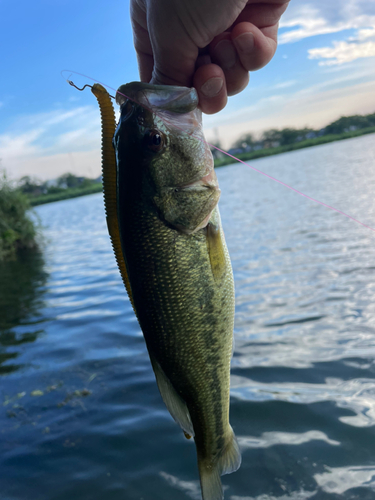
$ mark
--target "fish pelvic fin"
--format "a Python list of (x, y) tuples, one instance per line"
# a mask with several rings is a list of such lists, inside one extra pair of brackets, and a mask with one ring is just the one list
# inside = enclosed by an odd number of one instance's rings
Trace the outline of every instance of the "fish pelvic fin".
[(198, 453), (198, 464), (203, 500), (223, 500), (224, 498), (220, 476), (234, 472), (241, 466), (241, 454), (237, 440), (231, 427), (230, 428), (230, 432), (225, 446), (221, 452), (215, 464), (208, 463), (206, 459), (201, 459)]
[(215, 225), (211, 222), (209, 222), (206, 231), (209, 254), (212, 273), (215, 281), (220, 282), (224, 275), (225, 275), (227, 263), (226, 260), (225, 253), (220, 226)]
[(165, 405), (173, 418), (180, 426), (184, 432), (185, 436), (194, 437), (194, 430), (189, 411), (185, 402), (175, 389), (158, 362), (152, 354), (150, 354), (150, 358), (155, 375), (158, 387)]

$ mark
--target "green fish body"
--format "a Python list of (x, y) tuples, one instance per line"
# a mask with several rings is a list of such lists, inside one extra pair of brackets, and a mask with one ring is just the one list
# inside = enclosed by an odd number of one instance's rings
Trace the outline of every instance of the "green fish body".
[(203, 137), (197, 95), (194, 89), (131, 83), (120, 87), (115, 98), (121, 106), (121, 115), (113, 140), (116, 156), (116, 200), (117, 220), (121, 249), (119, 260), (123, 260), (128, 281), (127, 288), (144, 336), (160, 392), (169, 411), (188, 437), (192, 435), (195, 439), (203, 500), (221, 500), (223, 496), (220, 475), (236, 471), (240, 465), (241, 458), (237, 442), (229, 422), (230, 363), (232, 354), (234, 311), (234, 286), (231, 265), (217, 207), (220, 193), (209, 147)]

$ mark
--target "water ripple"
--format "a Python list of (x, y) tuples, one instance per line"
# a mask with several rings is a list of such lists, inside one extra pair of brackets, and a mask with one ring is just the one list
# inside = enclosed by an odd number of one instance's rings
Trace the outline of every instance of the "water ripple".
[[(222, 191), (221, 215), (232, 260), (236, 287), (235, 347), (232, 365), (231, 420), (243, 453), (243, 464), (237, 473), (223, 477), (225, 497), (231, 500), (369, 500), (375, 498), (374, 465), (375, 431), (375, 257), (374, 235), (356, 224), (268, 181), (244, 166), (235, 165), (217, 170)], [(142, 335), (119, 275), (107, 233), (102, 198), (99, 194), (37, 207), (45, 228), (47, 244), (42, 258), (2, 269), (0, 313), (0, 478), (2, 499), (73, 500), (151, 500), (200, 498), (194, 443), (187, 441), (165, 408), (157, 388)], [(374, 135), (256, 160), (258, 168), (372, 226), (374, 217), (375, 148)]]

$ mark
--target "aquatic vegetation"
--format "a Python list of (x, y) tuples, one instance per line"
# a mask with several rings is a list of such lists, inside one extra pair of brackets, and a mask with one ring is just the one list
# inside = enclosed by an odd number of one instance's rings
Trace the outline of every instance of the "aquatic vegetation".
[(16, 259), (18, 252), (25, 249), (34, 249), (38, 248), (37, 238), (38, 232), (38, 224), (31, 218), (29, 213), (30, 205), (28, 199), (12, 185), (3, 171), (0, 177), (0, 261), (11, 260)]

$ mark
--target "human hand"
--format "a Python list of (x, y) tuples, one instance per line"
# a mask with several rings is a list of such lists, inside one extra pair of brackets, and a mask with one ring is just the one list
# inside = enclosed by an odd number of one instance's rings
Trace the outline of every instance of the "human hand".
[(158, 84), (194, 86), (198, 92), (200, 109), (207, 114), (216, 113), (225, 107), (228, 95), (234, 95), (240, 92), (247, 86), (249, 79), (249, 72), (259, 69), (267, 64), (276, 52), (278, 23), (290, 0), (131, 0), (131, 17), (141, 81)]

